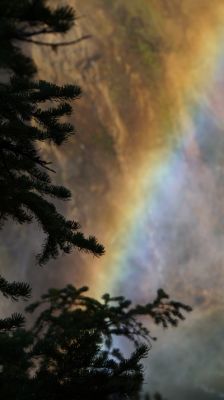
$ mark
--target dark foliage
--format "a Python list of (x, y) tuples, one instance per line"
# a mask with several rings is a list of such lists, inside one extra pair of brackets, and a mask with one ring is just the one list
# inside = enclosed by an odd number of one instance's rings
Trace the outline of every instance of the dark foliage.
[(0, 39), (1, 49), (0, 68), (13, 71), (16, 75), (23, 76), (31, 76), (36, 72), (36, 68), (32, 60), (23, 54), (19, 45), (22, 42), (32, 42), (32, 38), (41, 35), (52, 33), (66, 33), (73, 25), (75, 21), (75, 14), (73, 9), (68, 6), (60, 6), (54, 9), (48, 5), (46, 0), (22, 0), (18, 1), (14, 0), (1, 0), (0, 5)]
[(1, 166), (0, 181), (0, 224), (10, 217), (22, 224), (36, 219), (47, 236), (41, 253), (38, 257), (38, 263), (43, 264), (51, 258), (57, 257), (60, 251), (67, 253), (74, 247), (99, 255), (103, 254), (104, 250), (94, 237), (85, 238), (79, 230), (79, 224), (75, 221), (67, 221), (62, 215), (58, 213), (53, 203), (49, 201), (49, 197), (68, 201), (70, 197), (70, 191), (63, 187), (52, 184), (49, 172), (53, 172), (49, 161), (44, 160), (37, 147), (38, 143), (49, 142), (59, 146), (75, 132), (73, 126), (62, 119), (72, 112), (71, 102), (79, 97), (81, 92), (80, 87), (73, 85), (67, 85), (60, 87), (52, 83), (33, 80), (32, 76), (36, 70), (32, 59), (24, 55), (19, 46), (20, 42), (41, 34), (56, 33), (65, 33), (71, 28), (75, 21), (75, 14), (72, 8), (65, 6), (53, 9), (48, 6), (46, 0), (25, 0), (18, 2), (9, 0), (0, 2), (0, 67), (9, 71), (8, 79), (0, 84), (0, 162)]
[[(9, 218), (21, 224), (29, 223), (35, 218), (46, 236), (41, 253), (37, 256), (37, 260), (40, 265), (44, 264), (51, 258), (56, 258), (60, 252), (69, 253), (74, 247), (97, 255), (103, 254), (104, 249), (93, 236), (85, 238), (77, 221), (69, 220), (59, 213), (51, 199), (70, 200), (70, 191), (64, 187), (53, 185), (50, 174), (54, 172), (50, 166), (50, 162), (43, 159), (41, 152), (38, 148), (38, 144), (46, 142), (59, 146), (69, 138), (74, 132), (73, 126), (65, 121), (65, 117), (71, 114), (72, 110), (71, 103), (80, 96), (81, 90), (77, 85), (66, 85), (62, 87), (43, 81), (36, 81), (32, 78), (36, 70), (32, 59), (24, 54), (21, 47), (21, 42), (31, 42), (32, 38), (51, 33), (66, 33), (73, 25), (75, 21), (75, 14), (73, 9), (67, 6), (60, 6), (54, 9), (44, 0), (0, 0), (0, 7), (0, 228)], [(9, 284), (2, 278), (0, 290), (4, 295), (11, 296), (14, 300), (20, 297), (26, 298), (30, 293), (30, 288), (23, 283), (17, 283)], [(20, 314), (0, 321), (0, 329), (7, 329), (21, 325), (24, 319)]]
[[(25, 283), (21, 282), (14, 282), (10, 283), (5, 279), (1, 276), (0, 277), (0, 291), (3, 295), (4, 297), (9, 298), (14, 301), (18, 301), (20, 299), (26, 300), (30, 298), (31, 289), (29, 285)], [(24, 318), (21, 314), (15, 313), (10, 317), (2, 319), (0, 319), (0, 333), (9, 330), (19, 327), (23, 326), (24, 322), (25, 322)]]
[[(140, 322), (137, 318), (150, 316), (154, 322), (167, 326), (177, 325), (178, 321), (184, 318), (180, 310), (190, 311), (190, 308), (180, 303), (169, 301), (167, 295), (162, 291), (158, 291), (158, 295), (156, 300), (143, 306), (132, 306), (130, 301), (122, 297), (111, 297), (107, 294), (99, 301), (86, 295), (87, 287), (77, 289), (70, 285), (63, 289), (50, 289), (47, 294), (43, 295), (40, 301), (27, 306), (27, 312), (33, 313), (39, 311), (32, 330), (18, 330), (10, 335), (6, 333), (0, 337), (0, 354), (4, 354), (0, 362), (3, 368), (0, 377), (3, 398), (7, 392), (7, 399), (36, 400), (52, 399), (57, 400), (123, 399), (136, 395), (140, 389), (143, 379), (143, 368), (141, 361), (147, 354), (150, 347), (151, 336), (146, 326)], [(134, 342), (136, 348), (129, 357), (125, 357), (120, 350), (112, 347), (114, 335), (121, 337), (125, 337)], [(9, 361), (10, 349), (15, 349), (19, 355), (14, 359), (13, 366)], [(159, 399), (158, 394), (155, 400)]]

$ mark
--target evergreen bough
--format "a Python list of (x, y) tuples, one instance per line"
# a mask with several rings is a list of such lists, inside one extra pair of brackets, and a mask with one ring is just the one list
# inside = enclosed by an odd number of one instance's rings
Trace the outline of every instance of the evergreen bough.
[[(30, 297), (31, 289), (29, 285), (25, 283), (21, 282), (12, 282), (10, 283), (5, 279), (1, 276), (0, 277), (0, 291), (3, 295), (4, 297), (9, 298), (14, 301), (19, 301), (17, 300), (22, 299), (26, 300)], [(20, 314), (18, 313), (14, 313), (10, 317), (2, 319), (0, 319), (0, 333), (3, 332), (14, 329), (14, 328), (21, 327), (23, 326), (25, 321), (24, 317)]]
[(99, 255), (103, 254), (104, 249), (93, 236), (86, 238), (79, 230), (79, 224), (75, 221), (66, 220), (62, 215), (58, 213), (53, 203), (49, 201), (49, 197), (68, 201), (71, 195), (70, 191), (62, 186), (57, 186), (52, 183), (50, 175), (50, 162), (44, 160), (37, 146), (41, 142), (54, 143), (57, 147), (67, 140), (74, 134), (74, 127), (69, 123), (63, 122), (63, 117), (70, 115), (72, 111), (71, 103), (81, 95), (81, 89), (75, 85), (60, 86), (44, 81), (35, 81), (32, 75), (37, 71), (32, 59), (24, 55), (20, 48), (19, 43), (35, 36), (52, 33), (66, 33), (73, 25), (75, 21), (75, 14), (72, 8), (65, 6), (51, 9), (44, 0), (24, 0), (20, 2), (9, 0), (0, 2), (0, 67), (8, 71), (8, 80), (0, 82), (0, 191), (1, 195), (0, 204), (0, 223), (4, 223), (9, 217), (22, 224), (36, 218), (46, 235), (42, 253), (38, 257), (38, 262), (43, 265), (51, 258), (57, 257), (60, 251), (67, 253), (74, 247)]
[[(30, 223), (33, 219), (37, 220), (46, 236), (41, 253), (37, 256), (37, 260), (40, 265), (45, 264), (51, 258), (55, 258), (61, 253), (68, 253), (74, 248), (92, 253), (96, 255), (101, 255), (105, 252), (103, 246), (99, 244), (94, 236), (85, 237), (81, 231), (77, 221), (68, 220), (58, 212), (54, 204), (50, 199), (69, 200), (71, 195), (70, 191), (62, 186), (53, 185), (51, 177), (52, 169), (50, 162), (45, 160), (38, 146), (42, 143), (51, 143), (58, 146), (67, 140), (74, 134), (74, 127), (69, 123), (65, 122), (65, 118), (72, 113), (71, 103), (79, 97), (81, 93), (80, 87), (73, 85), (59, 86), (55, 84), (34, 79), (34, 75), (37, 71), (32, 59), (23, 53), (21, 45), (25, 42), (31, 42), (35, 38), (52, 33), (57, 34), (64, 34), (74, 25), (76, 17), (73, 8), (66, 6), (50, 7), (46, 0), (0, 0), (0, 7), (0, 173), (0, 228), (9, 218), (21, 224)], [(13, 327), (21, 325), (23, 319), (21, 315), (14, 315), (10, 319), (0, 320), (0, 330), (5, 327)], [(29, 298), (30, 288), (23, 283), (15, 283), (11, 284), (6, 282), (11, 289), (12, 297), (18, 298), (18, 287), (27, 289), (23, 293), (22, 298)], [(0, 285), (0, 292), (5, 293)]]
[[(109, 400), (136, 399), (143, 382), (143, 369), (142, 360), (147, 356), (151, 343), (152, 338), (148, 329), (139, 319), (150, 317), (155, 323), (164, 326), (176, 326), (180, 320), (184, 319), (183, 313), (191, 309), (180, 302), (171, 301), (165, 292), (160, 289), (154, 302), (139, 306), (132, 306), (131, 302), (123, 297), (112, 297), (107, 293), (99, 301), (87, 295), (88, 287), (83, 287), (78, 289), (71, 285), (61, 289), (51, 289), (42, 296), (41, 300), (28, 306), (26, 311), (35, 314), (35, 321), (33, 327), (29, 330), (18, 330), (10, 335), (6, 333), (0, 337), (0, 354), (4, 354), (0, 362), (2, 369), (0, 376), (1, 395), (9, 400), (77, 400)], [(133, 342), (135, 348), (130, 356), (124, 356), (119, 349), (113, 347), (113, 336), (126, 338)], [(18, 356), (14, 358), (11, 349), (16, 349)], [(10, 364), (10, 356), (14, 360)], [(155, 399), (160, 399), (157, 394)]]

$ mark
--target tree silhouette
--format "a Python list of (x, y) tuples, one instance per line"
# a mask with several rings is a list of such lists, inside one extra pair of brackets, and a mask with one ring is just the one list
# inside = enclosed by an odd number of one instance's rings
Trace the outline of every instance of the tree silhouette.
[[(43, 295), (40, 301), (27, 306), (27, 312), (33, 313), (39, 311), (36, 316), (34, 326), (29, 330), (18, 330), (10, 335), (6, 333), (0, 337), (0, 354), (7, 355), (0, 360), (2, 371), (0, 375), (1, 393), (10, 400), (15, 398), (19, 400), (34, 399), (70, 400), (111, 399), (126, 399), (138, 394), (143, 380), (143, 367), (141, 362), (147, 355), (153, 339), (148, 329), (138, 318), (149, 317), (156, 323), (165, 327), (177, 325), (180, 320), (184, 319), (183, 311), (189, 312), (190, 308), (181, 303), (169, 300), (169, 296), (160, 289), (154, 302), (143, 305), (132, 306), (131, 302), (123, 297), (112, 297), (108, 294), (103, 295), (101, 302), (86, 295), (88, 288), (84, 287), (77, 289), (70, 284), (63, 289), (50, 289), (47, 294)], [(113, 347), (113, 336), (126, 338), (133, 342), (135, 349), (129, 357), (125, 357), (119, 350)], [(15, 349), (18, 355), (15, 359), (10, 349)], [(13, 357), (14, 363), (10, 363), (9, 355)]]
[[(21, 282), (15, 282), (9, 283), (7, 280), (0, 276), (0, 291), (3, 295), (4, 297), (9, 298), (14, 301), (18, 301), (19, 299), (23, 299), (27, 300), (30, 296), (31, 290), (30, 286), (28, 284)], [(24, 322), (25, 322), (24, 318), (21, 314), (15, 313), (10, 317), (2, 319), (0, 319), (0, 333), (14, 328), (23, 326)]]
[[(33, 37), (51, 33), (66, 33), (73, 25), (75, 21), (75, 14), (73, 9), (67, 6), (60, 6), (54, 9), (50, 8), (45, 0), (22, 0), (18, 2), (12, 0), (2, 1), (0, 3), (0, 67), (2, 71), (0, 82), (0, 228), (10, 218), (20, 224), (29, 223), (35, 218), (38, 222), (46, 236), (41, 253), (36, 257), (39, 264), (44, 264), (51, 258), (56, 258), (60, 252), (69, 253), (74, 247), (101, 256), (104, 252), (103, 246), (99, 244), (94, 236), (85, 237), (81, 231), (77, 221), (69, 220), (59, 213), (50, 198), (64, 200), (68, 200), (72, 194), (65, 187), (53, 185), (50, 174), (53, 170), (49, 161), (44, 160), (42, 155), (38, 148), (38, 143), (50, 143), (59, 146), (75, 133), (74, 127), (69, 123), (64, 122), (63, 118), (71, 114), (72, 110), (71, 102), (80, 97), (81, 89), (75, 85), (66, 85), (62, 87), (45, 81), (37, 81), (33, 79), (36, 69), (32, 59), (23, 53), (19, 44), (23, 41), (31, 41)], [(28, 298), (31, 289), (25, 283), (15, 283), (11, 284), (1, 277), (0, 292), (17, 300), (20, 295), (24, 298)], [(22, 315), (14, 315), (11, 319), (1, 320), (0, 327), (15, 327), (23, 322)]]
[(47, 236), (41, 253), (38, 258), (39, 264), (44, 264), (51, 258), (57, 257), (60, 251), (67, 253), (74, 247), (99, 255), (103, 254), (104, 250), (94, 237), (85, 238), (79, 230), (79, 224), (75, 221), (67, 221), (62, 215), (58, 213), (53, 203), (49, 201), (49, 197), (68, 201), (71, 195), (70, 191), (63, 187), (52, 184), (49, 172), (53, 172), (49, 161), (44, 160), (36, 145), (41, 142), (49, 142), (59, 146), (75, 133), (72, 124), (61, 121), (63, 117), (71, 114), (72, 108), (70, 103), (81, 95), (81, 89), (75, 85), (66, 85), (62, 87), (45, 81), (35, 81), (32, 77), (36, 70), (32, 59), (24, 55), (18, 45), (18, 41), (42, 34), (67, 32), (75, 22), (75, 15), (73, 9), (69, 7), (59, 7), (53, 10), (48, 7), (46, 1), (24, 0), (16, 4), (13, 0), (0, 2), (0, 19), (1, 23), (0, 34), (1, 51), (3, 55), (0, 62), (0, 66), (12, 73), (7, 81), (0, 83), (0, 161), (1, 165), (0, 180), (1, 199), (0, 204), (0, 221), (2, 225), (9, 217), (22, 224), (31, 222), (35, 217)]

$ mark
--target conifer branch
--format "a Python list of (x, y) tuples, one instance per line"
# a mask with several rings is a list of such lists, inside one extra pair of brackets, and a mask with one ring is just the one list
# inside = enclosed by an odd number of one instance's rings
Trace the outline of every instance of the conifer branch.
[(20, 328), (24, 325), (25, 321), (25, 319), (21, 314), (15, 313), (10, 317), (1, 319), (0, 320), (0, 333), (6, 331), (10, 331), (14, 329)]
[[(22, 147), (8, 142), (3, 140), (0, 140), (0, 150), (7, 150), (12, 152), (17, 155), (26, 157), (32, 161), (35, 164), (39, 165), (44, 168), (50, 171), (51, 172), (56, 173), (56, 171), (48, 167), (49, 164), (51, 164), (51, 162), (46, 162), (48, 161), (41, 160), (39, 156), (32, 155), (29, 153), (24, 151)], [(6, 164), (6, 162), (3, 163), (5, 167), (9, 172), (9, 169)], [(5, 161), (4, 153), (5, 152), (1, 151), (2, 156), (4, 160)]]
[(31, 292), (31, 288), (27, 283), (19, 282), (15, 282), (10, 283), (4, 278), (0, 275), (0, 291), (5, 297), (10, 298), (15, 301), (18, 301), (19, 298), (26, 300), (30, 298)]

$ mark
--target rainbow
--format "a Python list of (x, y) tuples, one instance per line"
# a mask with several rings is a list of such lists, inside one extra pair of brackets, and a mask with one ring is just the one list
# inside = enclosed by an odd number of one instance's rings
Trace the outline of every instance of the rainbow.
[[(153, 127), (155, 137), (162, 137), (163, 145), (155, 149), (142, 152), (141, 158), (135, 161), (135, 165), (132, 172), (132, 180), (122, 191), (119, 202), (123, 205), (118, 211), (118, 216), (111, 215), (111, 219), (116, 218), (116, 222), (108, 240), (106, 254), (98, 264), (92, 276), (91, 286), (96, 295), (109, 291), (113, 293), (119, 293), (122, 285), (122, 293), (128, 284), (128, 296), (135, 297), (134, 292), (137, 288), (144, 295), (151, 287), (158, 288), (163, 282), (164, 261), (161, 257), (158, 240), (154, 235), (153, 224), (158, 224), (165, 218), (173, 202), (184, 201), (180, 193), (183, 182), (186, 178), (186, 167), (197, 164), (200, 151), (195, 140), (196, 136), (203, 136), (206, 122), (217, 120), (217, 124), (223, 125), (224, 119), (224, 99), (221, 95), (221, 91), (224, 87), (224, 6), (223, 1), (216, 1), (214, 6), (208, 6), (209, 1), (204, 1), (205, 9), (201, 9), (201, 14), (196, 15), (191, 26), (192, 35), (185, 47), (175, 54), (164, 55), (164, 63), (166, 67), (165, 87), (160, 89), (166, 92), (160, 98), (160, 93), (157, 94), (157, 111), (156, 122)], [(172, 104), (170, 113), (165, 112), (164, 99)], [(164, 34), (169, 40), (173, 40), (173, 36), (164, 27)], [(150, 271), (151, 258), (157, 270)]]

